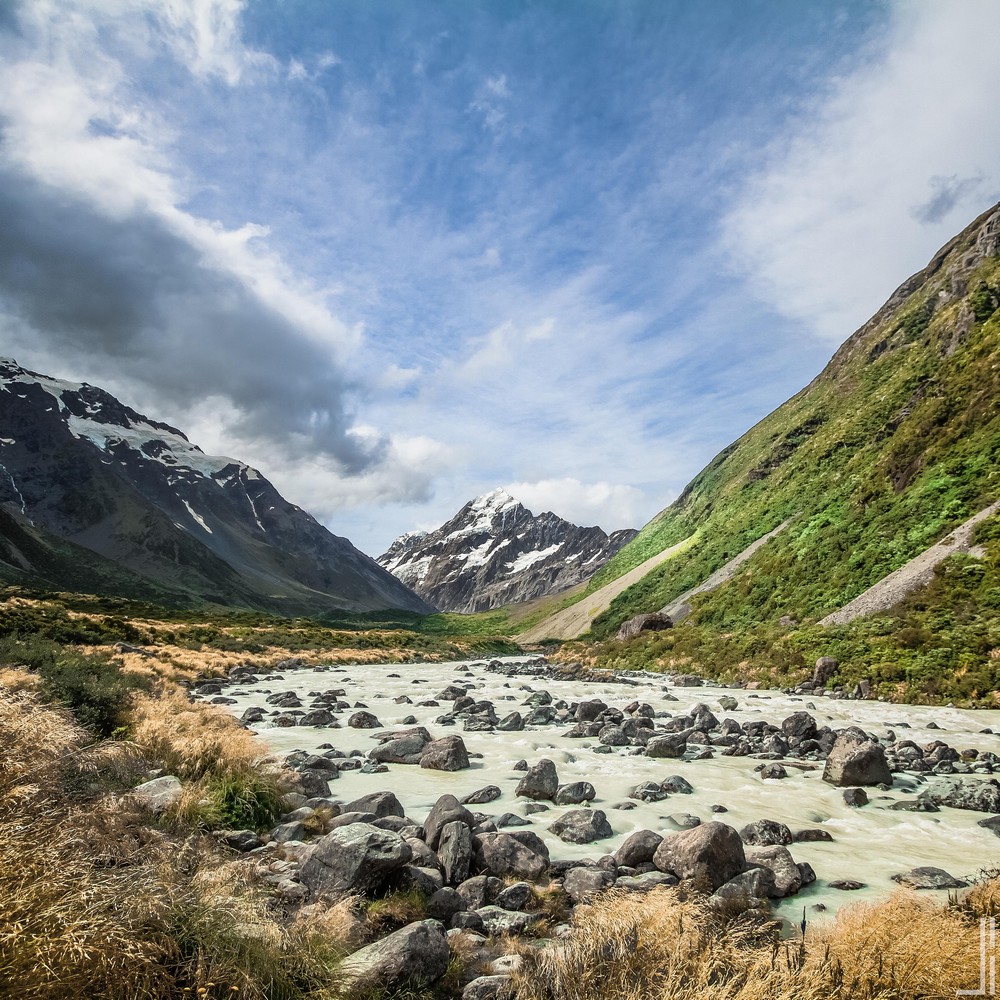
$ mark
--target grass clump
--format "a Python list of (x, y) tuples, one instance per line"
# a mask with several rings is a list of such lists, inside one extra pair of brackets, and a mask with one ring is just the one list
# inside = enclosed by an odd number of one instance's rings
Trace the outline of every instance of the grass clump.
[(519, 1000), (701, 1000), (709, 996), (737, 1000), (904, 1000), (954, 997), (957, 990), (974, 986), (979, 967), (979, 927), (955, 909), (921, 901), (915, 894), (900, 892), (881, 903), (846, 907), (831, 924), (807, 933), (803, 942), (760, 941), (759, 929), (734, 923), (726, 927), (699, 901), (684, 898), (675, 890), (657, 889), (644, 896), (613, 892), (575, 917), (573, 935), (560, 944), (523, 955), (524, 965), (514, 976)]

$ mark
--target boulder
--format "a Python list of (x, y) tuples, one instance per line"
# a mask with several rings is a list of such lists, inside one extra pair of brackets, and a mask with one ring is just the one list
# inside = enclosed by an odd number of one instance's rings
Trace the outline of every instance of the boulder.
[(366, 711), (360, 711), (351, 715), (348, 720), (348, 726), (352, 728), (361, 729), (375, 729), (382, 728), (382, 724), (374, 714)]
[(454, 820), (447, 823), (441, 831), (437, 852), (442, 868), (445, 883), (454, 886), (460, 884), (469, 877), (474, 856), (474, 845), (472, 833), (468, 825), (460, 820)]
[(785, 845), (793, 843), (793, 834), (785, 824), (773, 820), (761, 819), (743, 827), (740, 831), (741, 838), (745, 844), (756, 846)]
[(773, 898), (781, 898), (796, 894), (802, 886), (802, 874), (786, 847), (779, 845), (773, 845), (753, 849), (747, 852), (747, 862), (768, 869), (773, 873), (775, 885)]
[(155, 815), (159, 815), (178, 802), (182, 795), (182, 787), (180, 779), (175, 776), (167, 775), (147, 781), (133, 788), (130, 794), (133, 800), (143, 808)]
[(509, 833), (503, 832), (480, 835), (477, 862), (479, 867), (499, 877), (510, 875), (531, 881), (537, 881), (548, 868), (550, 860), (547, 846), (538, 836), (530, 831), (517, 830)]
[(822, 780), (837, 786), (871, 786), (881, 784), (891, 785), (893, 780), (882, 746), (855, 730), (845, 730), (838, 734), (825, 764)]
[(427, 744), (419, 760), (419, 764), (422, 768), (446, 771), (454, 771), (470, 768), (470, 761), (467, 749), (461, 737), (454, 735), (434, 740)]
[(583, 844), (613, 836), (614, 832), (607, 820), (606, 815), (602, 810), (578, 809), (564, 813), (548, 829), (566, 843)]
[(388, 816), (405, 817), (405, 811), (395, 794), (389, 791), (381, 791), (364, 795), (348, 803), (342, 807), (342, 814), (355, 812), (360, 813), (370, 813), (380, 818)]
[(658, 870), (671, 873), (682, 879), (705, 879), (714, 891), (741, 872), (746, 860), (743, 845), (738, 832), (733, 828), (715, 820), (691, 829), (667, 836), (655, 851), (653, 862)]
[(717, 890), (714, 895), (723, 899), (731, 899), (744, 900), (748, 903), (758, 900), (764, 900), (776, 897), (774, 873), (768, 867), (755, 867), (743, 872), (727, 882)]
[(573, 805), (592, 800), (596, 797), (596, 791), (593, 785), (588, 781), (579, 781), (559, 786), (554, 799), (556, 805)]
[(424, 822), (424, 840), (432, 850), (437, 850), (444, 827), (451, 822), (457, 821), (462, 823), (471, 829), (475, 824), (475, 819), (473, 815), (454, 795), (446, 794), (438, 798)]
[(616, 635), (616, 639), (623, 641), (633, 638), (647, 631), (660, 631), (674, 627), (670, 617), (659, 612), (640, 614), (628, 620), (621, 625)]
[(502, 795), (502, 791), (500, 787), (495, 785), (488, 785), (473, 792), (465, 796), (461, 799), (461, 803), (466, 805), (473, 804), (485, 804), (493, 801), (497, 799)]
[(570, 869), (564, 877), (564, 890), (575, 903), (590, 903), (595, 896), (611, 887), (615, 882), (615, 875), (608, 870), (581, 866)]
[(664, 839), (660, 834), (649, 830), (638, 830), (628, 836), (614, 854), (614, 859), (619, 866), (630, 867), (634, 868), (652, 861), (656, 851)]
[(489, 936), (499, 936), (507, 934), (520, 934), (542, 919), (542, 913), (530, 913), (515, 911), (510, 911), (494, 905), (488, 905), (474, 911), (481, 920)]
[(846, 804), (851, 807), (858, 808), (868, 804), (869, 800), (867, 794), (863, 788), (846, 788), (843, 793), (843, 797)]
[(380, 889), (390, 875), (408, 863), (412, 856), (412, 849), (399, 834), (383, 830), (366, 823), (356, 823), (335, 829), (316, 844), (310, 857), (300, 868), (300, 880), (314, 892), (342, 896), (351, 893), (369, 893)]
[(678, 884), (678, 879), (674, 874), (652, 871), (633, 876), (621, 876), (615, 880), (614, 888), (635, 892), (647, 892), (654, 888), (663, 887), (670, 887)]
[(891, 876), (893, 880), (902, 885), (914, 889), (947, 889), (967, 887), (968, 883), (956, 878), (946, 871), (935, 867), (918, 867), (904, 873), (898, 873)]
[(530, 767), (518, 784), (514, 794), (537, 800), (553, 800), (559, 786), (559, 782), (555, 764), (547, 758), (543, 758), (534, 765)]
[(355, 952), (342, 961), (338, 967), (338, 986), (348, 987), (362, 982), (367, 989), (372, 987), (385, 992), (420, 989), (434, 983), (444, 975), (450, 959), (450, 950), (444, 926), (438, 920), (426, 919), (409, 925)]
[(682, 733), (669, 733), (650, 740), (645, 747), (645, 752), (648, 757), (657, 758), (679, 758), (683, 756), (687, 748), (687, 737)]
[(513, 993), (511, 976), (506, 975), (490, 975), (476, 978), (466, 985), (462, 994), (462, 1000), (511, 1000)]
[(801, 740), (815, 739), (817, 731), (817, 724), (815, 718), (806, 711), (800, 711), (794, 713), (783, 720), (781, 724), (782, 731), (787, 738), (797, 737)]
[(389, 739), (368, 753), (370, 759), (385, 763), (408, 764), (412, 765), (419, 764), (427, 746), (431, 741), (430, 734), (424, 729)]
[(520, 880), (508, 886), (499, 892), (494, 901), (496, 905), (508, 910), (517, 911), (523, 910), (534, 896), (531, 884)]

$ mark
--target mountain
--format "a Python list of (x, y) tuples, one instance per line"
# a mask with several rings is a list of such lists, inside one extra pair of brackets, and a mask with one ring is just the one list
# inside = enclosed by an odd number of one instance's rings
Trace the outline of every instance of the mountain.
[(630, 528), (607, 535), (600, 527), (578, 527), (550, 512), (536, 516), (501, 488), (468, 502), (454, 517), (433, 532), (412, 532), (399, 537), (377, 561), (440, 610), (462, 612), (481, 611), (562, 591), (585, 580), (637, 533)]
[[(596, 640), (613, 636), (624, 622), (642, 613), (682, 609), (687, 623), (725, 639), (768, 624), (776, 629), (821, 622), (1000, 497), (1000, 206), (993, 207), (942, 248), (925, 268), (901, 284), (882, 308), (840, 347), (822, 372), (807, 386), (717, 455), (689, 484), (675, 502), (660, 513), (590, 581), (578, 608), (593, 608), (598, 591), (608, 599), (594, 620), (583, 617), (559, 634), (551, 620), (536, 627), (536, 635), (570, 637), (587, 629)], [(971, 557), (968, 580), (993, 572)], [(981, 640), (987, 650), (994, 637), (984, 623)], [(742, 560), (738, 558), (771, 532), (776, 533)], [(678, 650), (681, 637), (660, 640)], [(947, 641), (936, 656), (946, 661)]]
[(195, 600), (295, 614), (339, 609), (357, 611), (397, 608), (424, 613), (432, 608), (348, 541), (329, 532), (305, 511), (285, 500), (260, 473), (235, 459), (206, 455), (178, 429), (143, 416), (102, 389), (86, 384), (62, 381), (24, 369), (9, 359), (0, 359), (0, 579), (69, 589), (182, 601)]

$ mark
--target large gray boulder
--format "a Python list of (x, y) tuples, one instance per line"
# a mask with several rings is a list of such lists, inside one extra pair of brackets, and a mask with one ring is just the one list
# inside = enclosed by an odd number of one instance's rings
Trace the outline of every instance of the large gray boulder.
[(395, 794), (389, 791), (381, 791), (364, 795), (342, 806), (341, 815), (354, 812), (361, 813), (370, 813), (380, 818), (391, 816), (405, 817), (405, 811)]
[(506, 934), (520, 934), (542, 919), (543, 914), (507, 910), (495, 905), (488, 905), (474, 911), (482, 921), (488, 935), (493, 936), (498, 936)]
[(510, 833), (489, 833), (480, 835), (477, 862), (479, 867), (498, 877), (512, 875), (531, 881), (537, 881), (548, 868), (550, 861), (549, 852), (544, 842), (533, 832), (520, 830)]
[(614, 832), (607, 820), (606, 814), (601, 810), (577, 809), (565, 813), (549, 826), (549, 830), (566, 843), (583, 844), (613, 836)]
[(902, 885), (914, 889), (947, 889), (967, 887), (968, 883), (956, 878), (943, 869), (925, 866), (915, 868), (907, 872), (895, 874), (891, 876), (893, 880)]
[(471, 829), (475, 824), (475, 817), (453, 794), (447, 793), (438, 798), (424, 822), (424, 839), (429, 847), (433, 850), (437, 850), (444, 828), (450, 823), (456, 821), (463, 823)]
[(462, 1000), (510, 1000), (513, 996), (512, 981), (510, 975), (503, 974), (499, 975), (482, 976), (473, 980), (466, 985), (462, 994)]
[(787, 848), (781, 845), (773, 845), (751, 849), (747, 853), (747, 862), (770, 870), (774, 877), (773, 898), (781, 898), (796, 894), (802, 886), (802, 873)]
[(784, 824), (774, 820), (762, 819), (746, 825), (740, 831), (741, 838), (745, 844), (756, 846), (787, 845), (793, 842), (793, 836), (789, 827)]
[(596, 791), (593, 785), (588, 781), (578, 781), (559, 786), (554, 799), (556, 805), (574, 805), (593, 800), (596, 796)]
[(356, 823), (333, 830), (316, 844), (310, 857), (300, 868), (300, 880), (315, 893), (339, 896), (354, 893), (371, 893), (381, 888), (390, 875), (408, 863), (412, 856), (412, 849), (399, 834), (364, 823)]
[(679, 758), (683, 756), (687, 748), (687, 739), (684, 733), (670, 733), (650, 740), (645, 747), (645, 752), (648, 757), (657, 758)]
[(444, 925), (437, 920), (429, 919), (411, 924), (357, 951), (344, 960), (338, 968), (338, 986), (347, 987), (360, 983), (389, 993), (399, 989), (419, 989), (435, 982), (445, 974), (450, 958), (450, 951)]
[(443, 827), (437, 852), (443, 871), (445, 883), (452, 886), (460, 884), (469, 877), (475, 851), (473, 838), (469, 825), (459, 820), (453, 820)]
[(157, 816), (178, 802), (182, 795), (182, 787), (180, 779), (169, 775), (156, 778), (136, 786), (130, 794), (134, 801), (142, 807)]
[(653, 862), (658, 870), (671, 873), (682, 879), (705, 880), (714, 891), (744, 870), (746, 860), (743, 845), (738, 832), (733, 828), (715, 820), (691, 829), (667, 836), (655, 851)]
[(823, 780), (838, 787), (856, 786), (891, 785), (893, 780), (882, 746), (869, 738), (858, 729), (848, 729), (838, 734), (824, 766)]
[(663, 841), (663, 836), (653, 831), (647, 830), (638, 830), (628, 836), (614, 854), (614, 859), (619, 866), (630, 867), (634, 868), (652, 861), (657, 849)]
[(529, 768), (517, 786), (515, 794), (537, 800), (553, 800), (557, 792), (559, 785), (558, 775), (555, 764), (549, 759), (543, 758)]
[(393, 735), (393, 737), (383, 742), (369, 753), (370, 759), (385, 763), (393, 763), (414, 765), (419, 764), (427, 746), (431, 741), (430, 735), (426, 729), (420, 727), (406, 733)]
[(611, 887), (615, 881), (615, 875), (611, 871), (601, 868), (593, 868), (580, 866), (569, 870), (564, 877), (564, 890), (575, 903), (590, 903), (595, 896)]
[(467, 749), (461, 737), (454, 735), (434, 740), (427, 744), (419, 760), (421, 768), (447, 771), (455, 771), (470, 768), (470, 761)]

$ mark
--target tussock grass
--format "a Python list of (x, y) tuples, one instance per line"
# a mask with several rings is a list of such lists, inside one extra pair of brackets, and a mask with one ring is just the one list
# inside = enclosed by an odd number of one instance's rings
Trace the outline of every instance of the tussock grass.
[(565, 943), (535, 952), (523, 952), (524, 966), (515, 976), (519, 1000), (700, 1000), (708, 996), (730, 1000), (907, 1000), (954, 997), (957, 990), (976, 986), (979, 967), (979, 927), (959, 912), (902, 891), (879, 904), (853, 906), (842, 911), (833, 923), (806, 936), (805, 942), (761, 942), (759, 926), (738, 921), (725, 926), (695, 899), (684, 900), (676, 890), (659, 889), (637, 899), (634, 894), (612, 893), (576, 915), (573, 934)]

